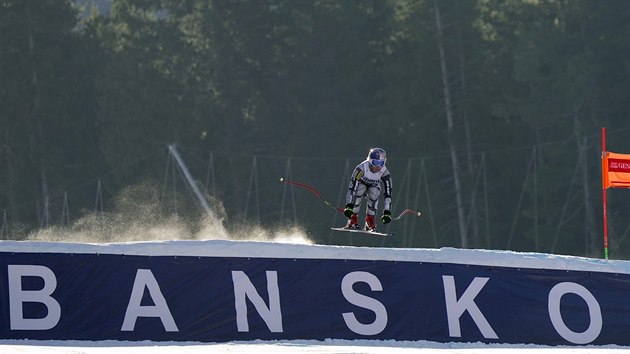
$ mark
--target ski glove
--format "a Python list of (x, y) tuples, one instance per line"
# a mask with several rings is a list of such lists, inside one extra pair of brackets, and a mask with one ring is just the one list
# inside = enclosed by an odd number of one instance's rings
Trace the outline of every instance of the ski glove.
[(388, 210), (384, 210), (383, 213), (382, 217), (381, 215), (381, 220), (383, 224), (387, 224), (387, 223), (391, 222), (391, 212)]
[(353, 210), (354, 206), (352, 203), (348, 203), (350, 204), (347, 204), (343, 212), (344, 214), (347, 218), (351, 218), (354, 213)]

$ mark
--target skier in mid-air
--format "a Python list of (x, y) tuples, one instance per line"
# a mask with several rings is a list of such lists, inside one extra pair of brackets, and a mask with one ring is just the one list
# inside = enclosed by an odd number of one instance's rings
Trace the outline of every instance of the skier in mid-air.
[(386, 153), (382, 148), (371, 148), (366, 159), (366, 160), (357, 165), (352, 174), (346, 198), (346, 206), (344, 210), (344, 215), (349, 218), (348, 222), (344, 228), (347, 229), (359, 229), (358, 214), (361, 206), (362, 198), (367, 198), (366, 209), (366, 214), (364, 230), (375, 232), (377, 228), (375, 217), (378, 207), (378, 201), (380, 196), (382, 183), (384, 190), (384, 206), (381, 220), (385, 225), (392, 220), (391, 216), (392, 188), (390, 173), (385, 165), (387, 160)]

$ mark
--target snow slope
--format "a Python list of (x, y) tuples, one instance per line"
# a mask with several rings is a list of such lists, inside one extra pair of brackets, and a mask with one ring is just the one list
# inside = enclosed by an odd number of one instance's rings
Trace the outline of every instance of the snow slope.
[(446, 248), (436, 249), (402, 249), (294, 244), (271, 242), (237, 241), (225, 240), (179, 240), (177, 241), (150, 241), (145, 242), (96, 244), (20, 241), (4, 241), (0, 244), (3, 251), (12, 252), (57, 253), (86, 253), (164, 256), (231, 257), (288, 258), (303, 259), (307, 258), (326, 259), (382, 260), (389, 261), (413, 261), (513, 267), (522, 268), (570, 270), (621, 273), (630, 274), (630, 261), (608, 260), (538, 253), (526, 253), (507, 251)]

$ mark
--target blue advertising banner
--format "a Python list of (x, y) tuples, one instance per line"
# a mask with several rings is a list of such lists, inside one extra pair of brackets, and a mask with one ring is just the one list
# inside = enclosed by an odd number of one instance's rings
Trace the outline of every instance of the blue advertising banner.
[(197, 341), (210, 342), (243, 340), (336, 339), (423, 340), (443, 342), (530, 343), (554, 345), (595, 344), (630, 345), (630, 276), (626, 274), (567, 270), (532, 269), (464, 264), (382, 260), (191, 256), (154, 256), (138, 255), (0, 252), (0, 339)]

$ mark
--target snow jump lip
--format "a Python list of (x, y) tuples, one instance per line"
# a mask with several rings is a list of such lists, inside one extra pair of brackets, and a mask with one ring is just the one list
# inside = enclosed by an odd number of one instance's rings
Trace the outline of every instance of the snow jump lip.
[(165, 256), (238, 257), (287, 258), (293, 258), (344, 259), (447, 263), (523, 268), (606, 272), (630, 274), (630, 261), (596, 259), (583, 257), (529, 252), (519, 252), (499, 250), (465, 249), (446, 247), (437, 249), (421, 248), (411, 249), (293, 244), (280, 244), (275, 242), (242, 241), (228, 240), (172, 240), (166, 241), (125, 242), (111, 243), (79, 243), (24, 241), (0, 241), (0, 250), (8, 252), (71, 253)]

